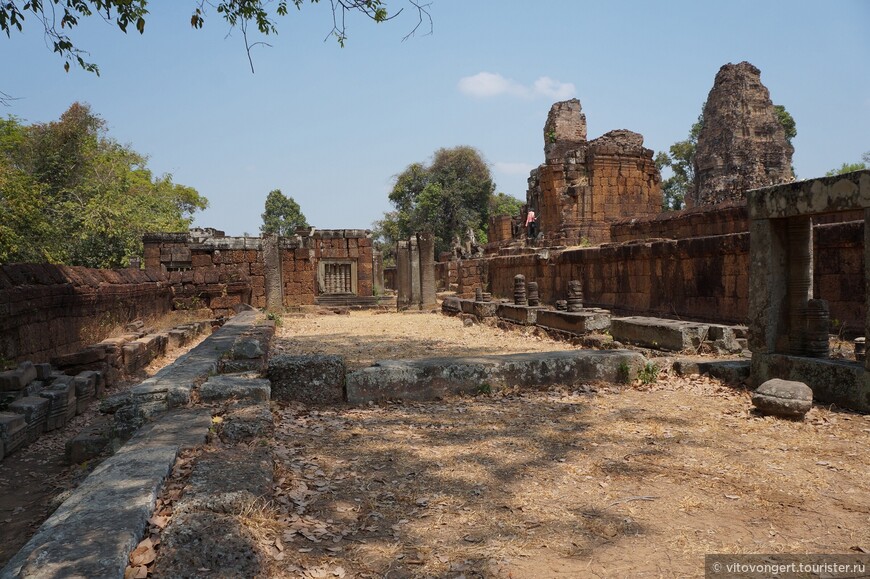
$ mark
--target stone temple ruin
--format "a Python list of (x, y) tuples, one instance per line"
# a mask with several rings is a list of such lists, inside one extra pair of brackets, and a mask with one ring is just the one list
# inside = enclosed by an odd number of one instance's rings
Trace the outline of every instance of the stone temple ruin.
[[(0, 356), (18, 366), (0, 374), (0, 459), (66, 423), (122, 377), (136, 372), (171, 345), (184, 344), (200, 333), (215, 332), (186, 355), (128, 391), (101, 399), (106, 429), (82, 431), (67, 447), (70, 461), (86, 460), (115, 437), (131, 439), (71, 496), (0, 573), (5, 578), (56, 572), (86, 576), (120, 576), (152, 510), (154, 498), (181, 449), (202, 444), (214, 427), (209, 403), (224, 404), (220, 437), (228, 446), (271, 434), (270, 399), (361, 403), (396, 398), (423, 400), (449, 393), (474, 392), (482, 385), (543, 386), (556, 381), (621, 380), (636, 374), (647, 361), (641, 352), (612, 347), (610, 339), (658, 352), (735, 354), (730, 361), (693, 362), (695, 370), (755, 385), (774, 377), (807, 383), (813, 399), (870, 414), (870, 360), (832, 359), (828, 346), (832, 329), (849, 338), (870, 332), (869, 235), (864, 224), (870, 213), (870, 171), (792, 183), (790, 147), (756, 67), (743, 63), (721, 67), (707, 101), (697, 147), (695, 188), (686, 211), (662, 213), (661, 179), (641, 135), (621, 129), (587, 141), (585, 116), (577, 99), (554, 104), (544, 124), (544, 163), (530, 173), (525, 210), (536, 210), (540, 234), (530, 241), (520, 225), (524, 216), (492, 216), (487, 246), (435, 256), (432, 234), (420, 233), (397, 244), (397, 268), (386, 276), (396, 296), (386, 291), (380, 257), (367, 230), (300, 230), (290, 237), (229, 237), (211, 228), (144, 236), (144, 269), (108, 271), (41, 264), (0, 265)], [(435, 288), (455, 293), (441, 301), (443, 312), (468, 318), (495, 318), (500, 325), (534, 327), (591, 347), (565, 352), (408, 361), (392, 360), (349, 373), (339, 356), (269, 356), (275, 324), (257, 309), (380, 307), (428, 311), (437, 305)], [(222, 465), (229, 461), (250, 466), (245, 492), (271, 488), (272, 464), (267, 448), (240, 454), (226, 447), (213, 460), (212, 483), (222, 485)], [(130, 322), (175, 308), (208, 308), (214, 320), (156, 332)], [(202, 496), (202, 487), (180, 504), (192, 516), (219, 519), (240, 495)], [(184, 555), (182, 520), (166, 530), (164, 571), (172, 576)], [(101, 327), (126, 323), (123, 336), (98, 336)], [(100, 556), (77, 558), (73, 550), (83, 544)]]
[(786, 139), (784, 128), (779, 122), (767, 89), (760, 81), (760, 70), (746, 61), (735, 65), (729, 64), (722, 67), (718, 73), (703, 110), (704, 123), (699, 134), (695, 159), (695, 181), (693, 189), (686, 199), (687, 207), (713, 205), (726, 201), (744, 201), (749, 190), (794, 180), (791, 164), (794, 149)]
[(610, 241), (610, 223), (626, 218), (652, 217), (660, 212), (662, 200), (659, 175), (654, 163), (652, 150), (644, 148), (642, 135), (626, 130), (615, 130), (587, 142), (586, 121), (578, 99), (553, 104), (544, 127), (545, 162), (530, 174), (526, 208), (535, 209), (542, 245), (577, 245), (581, 242), (598, 243)]

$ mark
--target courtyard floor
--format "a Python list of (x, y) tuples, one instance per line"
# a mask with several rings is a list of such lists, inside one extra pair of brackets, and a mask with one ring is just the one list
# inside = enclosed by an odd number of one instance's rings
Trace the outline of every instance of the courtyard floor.
[[(427, 403), (391, 403), (361, 407), (322, 408), (274, 404), (275, 501), (245, 519), (271, 560), (269, 574), (275, 577), (703, 577), (706, 553), (870, 553), (870, 481), (867, 464), (870, 417), (816, 406), (802, 423), (763, 417), (752, 412), (748, 393), (705, 377), (676, 377), (662, 371), (656, 383), (644, 385), (573, 384), (544, 391), (506, 391)], [(353, 368), (383, 359), (567, 349), (573, 346), (543, 337), (479, 325), (465, 326), (460, 319), (433, 314), (354, 313), (349, 315), (285, 317), (276, 346), (291, 353), (341, 353)]]

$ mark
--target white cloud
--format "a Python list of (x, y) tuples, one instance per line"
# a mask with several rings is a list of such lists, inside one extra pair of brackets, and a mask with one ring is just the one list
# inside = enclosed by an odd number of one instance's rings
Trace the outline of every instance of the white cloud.
[(534, 82), (533, 89), (536, 94), (548, 97), (557, 100), (566, 100), (572, 97), (576, 94), (575, 86), (571, 83), (563, 83), (545, 76), (539, 78)]
[(528, 175), (536, 166), (527, 163), (517, 162), (494, 162), (494, 169), (498, 172), (510, 175)]
[(540, 77), (529, 86), (525, 85), (496, 73), (481, 72), (474, 75), (461, 78), (458, 84), (460, 92), (476, 98), (487, 98), (506, 94), (527, 99), (532, 99), (538, 97), (546, 97), (551, 99), (562, 100), (568, 99), (576, 94), (576, 89), (573, 83), (564, 83), (545, 76)]

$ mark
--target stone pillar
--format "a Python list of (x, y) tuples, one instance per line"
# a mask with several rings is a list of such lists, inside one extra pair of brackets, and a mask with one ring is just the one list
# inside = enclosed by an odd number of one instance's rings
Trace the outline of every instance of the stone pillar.
[(435, 242), (433, 233), (422, 233), (418, 235), (419, 247), (421, 298), (421, 309), (426, 310), (437, 308), (435, 269)]
[(788, 323), (789, 353), (793, 355), (804, 355), (806, 350), (807, 314), (807, 305), (813, 294), (812, 233), (811, 217), (805, 216), (789, 217), (787, 221), (788, 241), (788, 306), (789, 310)]
[(281, 252), (278, 235), (270, 235), (263, 238), (263, 253), (265, 276), (266, 307), (269, 311), (276, 312), (282, 312), (284, 307), (284, 287), (283, 280)]
[(788, 348), (787, 331), (788, 307), (787, 303), (788, 287), (788, 239), (784, 219), (752, 219), (750, 223), (750, 270), (749, 293), (749, 347), (753, 354), (753, 361), (760, 359), (760, 355), (778, 352), (786, 352)]
[(373, 293), (379, 296), (384, 294), (384, 275), (382, 253), (376, 250), (372, 250)]
[(409, 246), (407, 241), (398, 241), (396, 255), (396, 271), (397, 309), (401, 311), (409, 307), (411, 292), (410, 261), (409, 254)]
[(422, 301), (421, 296), (420, 258), (419, 245), (416, 236), (411, 236), (408, 243), (409, 250), (410, 274), (410, 299), (408, 304), (408, 308), (413, 309), (420, 309)]

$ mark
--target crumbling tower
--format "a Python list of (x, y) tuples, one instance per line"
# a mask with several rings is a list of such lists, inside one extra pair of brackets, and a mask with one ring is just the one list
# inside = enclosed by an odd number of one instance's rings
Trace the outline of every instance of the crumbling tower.
[(578, 99), (556, 102), (551, 108), (544, 129), (545, 163), (530, 173), (527, 205), (536, 211), (540, 234), (547, 245), (577, 245), (584, 242), (597, 243), (610, 241), (610, 223), (619, 219), (651, 217), (660, 212), (662, 199), (659, 173), (653, 161), (653, 151), (643, 147), (643, 138), (640, 134), (625, 130), (615, 130), (591, 141), (587, 141), (586, 119)]
[(723, 65), (717, 74), (703, 111), (703, 126), (698, 136), (695, 158), (695, 183), (686, 200), (687, 207), (716, 204), (725, 201), (744, 201), (748, 190), (793, 181), (792, 160), (794, 148), (787, 140), (784, 129), (778, 118), (768, 90), (761, 82), (759, 69), (747, 62)]

